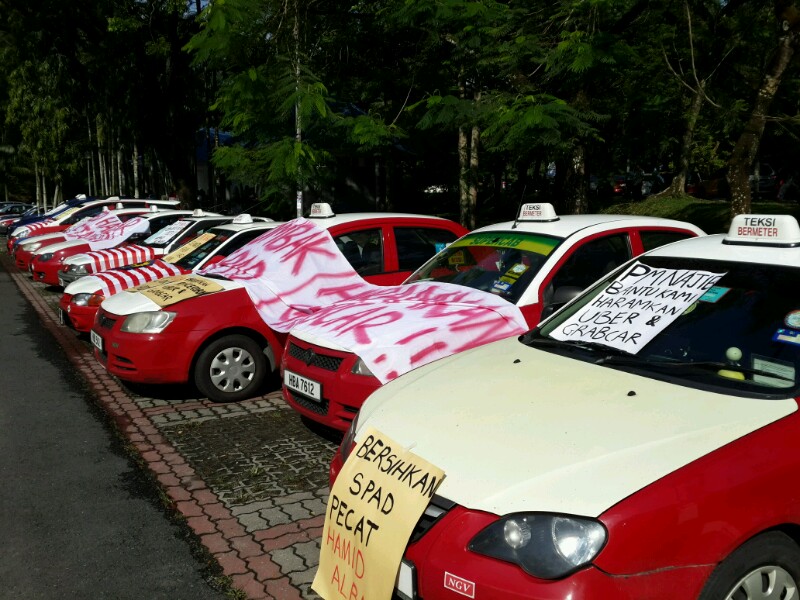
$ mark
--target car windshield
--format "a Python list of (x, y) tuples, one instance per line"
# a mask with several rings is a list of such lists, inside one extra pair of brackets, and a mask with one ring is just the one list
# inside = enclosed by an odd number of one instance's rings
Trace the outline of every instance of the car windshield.
[(800, 289), (800, 269), (773, 265), (757, 265), (733, 262), (646, 256), (606, 277), (551, 319), (522, 338), (523, 342), (549, 351), (683, 385), (746, 396), (767, 397), (788, 397), (800, 394), (800, 298), (792, 290)]
[[(206, 241), (186, 255), (173, 262), (177, 266), (190, 270), (197, 266), (201, 261), (214, 252), (224, 243), (230, 239), (232, 234), (228, 233), (218, 233)], [(211, 233), (214, 233), (212, 228)]]
[(456, 284), (496, 294), (512, 303), (516, 303), (550, 254), (562, 242), (560, 238), (524, 232), (498, 232), (474, 232), (461, 238), (440, 252), (408, 278), (407, 283), (415, 281), (436, 281)]

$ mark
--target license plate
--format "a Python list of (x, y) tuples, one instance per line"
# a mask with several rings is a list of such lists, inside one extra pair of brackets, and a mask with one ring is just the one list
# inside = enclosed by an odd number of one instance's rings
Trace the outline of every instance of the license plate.
[(321, 387), (320, 383), (310, 379), (301, 376), (293, 372), (286, 370), (284, 373), (284, 383), (288, 388), (301, 394), (314, 399), (318, 401), (322, 401)]
[(93, 330), (90, 330), (90, 338), (91, 342), (99, 351), (103, 352), (103, 338), (99, 335)]
[(60, 324), (63, 325), (65, 324), (65, 315), (63, 310), (59, 308), (58, 312), (59, 320)]
[(404, 560), (401, 563), (397, 578), (395, 585), (395, 590), (398, 596), (403, 600), (413, 600), (417, 599), (415, 587), (414, 567), (409, 563)]
[(59, 277), (59, 285), (62, 287), (66, 287), (67, 285), (67, 284), (63, 278)]

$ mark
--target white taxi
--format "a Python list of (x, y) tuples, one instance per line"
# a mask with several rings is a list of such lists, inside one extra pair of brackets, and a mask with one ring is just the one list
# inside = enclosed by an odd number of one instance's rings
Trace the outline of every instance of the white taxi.
[(367, 399), (331, 466), (332, 494), (353, 505), (346, 482), (335, 481), (343, 460), (363, 461), (366, 430), (379, 432), (444, 471), (444, 478), (404, 551), (403, 561), (387, 566), (399, 572), (396, 593), (403, 599), (518, 599), (741, 600), (797, 598), (800, 587), (800, 435), (800, 227), (792, 216), (742, 215), (735, 218), (728, 233), (680, 241), (648, 252), (615, 270), (526, 335), (496, 342), (427, 365), (389, 382)]

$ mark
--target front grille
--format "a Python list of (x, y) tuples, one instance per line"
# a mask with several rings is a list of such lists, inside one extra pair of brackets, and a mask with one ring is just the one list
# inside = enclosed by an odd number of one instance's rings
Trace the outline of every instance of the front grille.
[(333, 372), (337, 371), (343, 360), (342, 358), (323, 354), (316, 353), (313, 349), (304, 349), (290, 342), (289, 347), (289, 356), (299, 360), (310, 366), (315, 366)]
[(424, 536), (436, 522), (440, 519), (455, 506), (455, 503), (440, 496), (434, 495), (434, 496), (415, 526), (410, 538), (409, 543), (415, 543)]
[(100, 313), (98, 320), (98, 324), (103, 328), (108, 329), (112, 329), (115, 323), (116, 323), (116, 319), (112, 319), (108, 317), (104, 314)]
[(290, 391), (291, 396), (293, 401), (303, 408), (320, 415), (327, 415), (329, 404), (327, 400), (323, 399), (322, 402), (311, 400), (303, 396)]

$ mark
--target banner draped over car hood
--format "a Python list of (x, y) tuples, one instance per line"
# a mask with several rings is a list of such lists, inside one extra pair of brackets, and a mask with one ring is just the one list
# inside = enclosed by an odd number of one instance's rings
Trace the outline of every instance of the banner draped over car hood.
[(351, 301), (339, 303), (319, 311), (294, 327), (292, 333), (304, 334), (328, 342), (357, 354), (381, 383), (385, 383), (413, 369), (438, 359), (503, 338), (521, 334), (529, 329), (518, 307), (490, 293), (442, 282), (417, 282), (406, 285), (378, 288)]
[(238, 282), (244, 286), (265, 323), (277, 331), (286, 332), (299, 320), (326, 306), (350, 299), (378, 287), (368, 283), (359, 276), (339, 250), (329, 232), (303, 217), (278, 226), (252, 241), (215, 265), (201, 271), (200, 275), (219, 275)]
[(67, 286), (65, 293), (73, 294), (81, 292), (96, 293), (107, 297), (133, 287), (167, 277), (189, 273), (190, 271), (156, 258), (151, 264), (128, 268), (120, 268), (104, 271), (78, 279)]
[(111, 211), (103, 211), (98, 215), (81, 221), (65, 230), (64, 234), (66, 241), (82, 241), (87, 243), (93, 251), (111, 248), (120, 244), (136, 233), (146, 233), (149, 229), (149, 221), (140, 217), (135, 217), (124, 222)]
[(152, 260), (157, 255), (163, 251), (148, 246), (136, 245), (129, 245), (121, 247), (94, 251), (74, 256), (69, 262), (73, 264), (80, 262), (88, 262), (92, 272), (97, 273), (107, 270), (133, 264), (141, 263)]
[(265, 323), (277, 331), (285, 332), (295, 327), (321, 337), (358, 354), (377, 377), (384, 382), (425, 363), (481, 344), (524, 332), (528, 328), (519, 308), (492, 294), (455, 285), (435, 282), (421, 282), (408, 285), (382, 287), (365, 282), (342, 255), (329, 233), (307, 219), (297, 219), (271, 230), (219, 263), (200, 272), (205, 275), (217, 274), (243, 283)]

